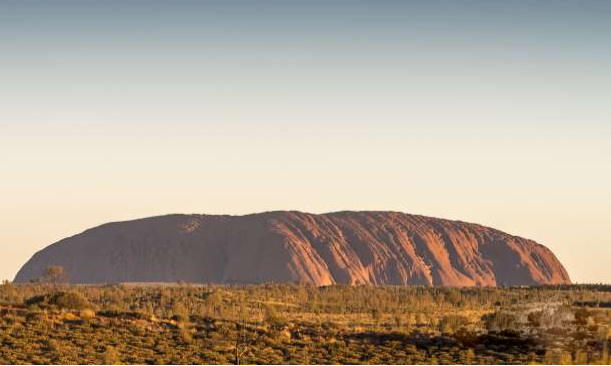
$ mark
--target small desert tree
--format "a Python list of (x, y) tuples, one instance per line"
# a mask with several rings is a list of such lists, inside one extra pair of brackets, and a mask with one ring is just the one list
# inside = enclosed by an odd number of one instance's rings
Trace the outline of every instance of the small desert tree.
[(249, 329), (246, 323), (246, 321), (242, 312), (241, 311), (239, 317), (238, 315), (238, 320), (235, 325), (236, 327), (236, 335), (234, 349), (235, 364), (238, 365), (243, 364), (243, 359), (253, 350), (256, 343), (259, 337), (259, 334), (256, 328)]
[(68, 283), (68, 276), (67, 272), (63, 266), (48, 266), (44, 271), (42, 279), (42, 282), (48, 284), (55, 286)]

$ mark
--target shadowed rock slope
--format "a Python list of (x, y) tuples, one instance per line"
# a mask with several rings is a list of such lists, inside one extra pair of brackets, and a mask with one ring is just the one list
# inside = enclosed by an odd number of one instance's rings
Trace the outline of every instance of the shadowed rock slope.
[(341, 212), (316, 215), (307, 213), (282, 211), (239, 216), (193, 215), (171, 215), (102, 225), (51, 245), (37, 253), (23, 266), (15, 278), (15, 282), (26, 282), (39, 278), (46, 266), (59, 265), (67, 269), (72, 283), (157, 282), (229, 283), (248, 284), (267, 282), (298, 282), (319, 285), (335, 284), (482, 286), (554, 284), (571, 283), (566, 270), (550, 250), (535, 242), (479, 225), (394, 212)]

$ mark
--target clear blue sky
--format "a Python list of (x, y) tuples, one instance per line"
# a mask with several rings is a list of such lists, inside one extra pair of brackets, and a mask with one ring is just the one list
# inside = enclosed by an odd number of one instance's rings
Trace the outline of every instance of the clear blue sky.
[(117, 1), (4, 1), (0, 2), (0, 245), (0, 278), (10, 278), (34, 252), (55, 241), (101, 223), (174, 212), (241, 214), (268, 210), (291, 209), (318, 212), (352, 209), (394, 210), (476, 222), (539, 241), (552, 249), (566, 266), (574, 281), (610, 283), (611, 234), (611, 2), (607, 1)]

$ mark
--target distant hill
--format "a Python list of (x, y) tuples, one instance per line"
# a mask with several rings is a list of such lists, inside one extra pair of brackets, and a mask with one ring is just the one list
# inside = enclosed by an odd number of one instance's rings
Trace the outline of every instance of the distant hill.
[(39, 278), (46, 267), (56, 265), (65, 267), (72, 283), (157, 282), (225, 283), (246, 284), (273, 282), (307, 283), (316, 285), (345, 284), (469, 286), (560, 284), (571, 283), (566, 270), (551, 251), (538, 243), (479, 225), (394, 212), (338, 212), (318, 215), (291, 211), (279, 211), (240, 216), (212, 215), (170, 215), (102, 225), (52, 244), (34, 255), (18, 272), (14, 282), (26, 282)]

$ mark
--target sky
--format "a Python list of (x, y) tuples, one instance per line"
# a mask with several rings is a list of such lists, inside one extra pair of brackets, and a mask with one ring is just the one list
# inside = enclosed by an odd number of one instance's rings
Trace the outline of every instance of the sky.
[(611, 282), (611, 1), (378, 1), (224, 1), (0, 0), (0, 278), (12, 279), (21, 265), (40, 248), (103, 223), (171, 213), (241, 214), (287, 209), (318, 213), (346, 210), (390, 210), (475, 222), (538, 241), (554, 251), (575, 282)]

